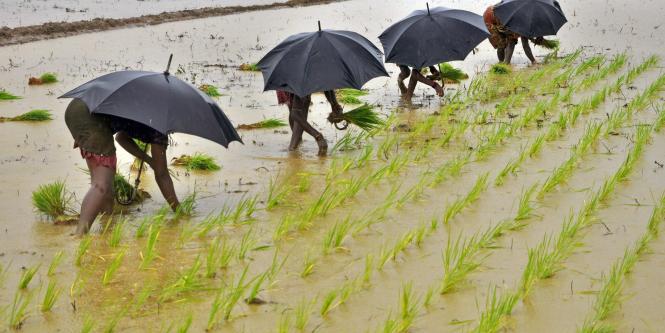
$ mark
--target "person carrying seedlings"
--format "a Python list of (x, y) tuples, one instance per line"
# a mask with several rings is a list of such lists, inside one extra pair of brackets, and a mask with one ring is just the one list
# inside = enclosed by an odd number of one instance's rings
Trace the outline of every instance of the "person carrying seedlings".
[[(174, 212), (179, 205), (179, 203), (168, 168), (167, 163), (166, 150), (170, 141), (167, 136), (143, 124), (127, 119), (117, 117), (113, 117), (111, 124), (113, 131), (117, 133), (115, 137), (116, 141), (122, 147), (129, 153), (135, 157), (147, 163), (153, 169), (156, 182), (163, 196)], [(150, 145), (151, 154), (149, 155), (137, 145), (134, 139), (139, 140), (146, 144)]]
[(113, 139), (113, 131), (110, 125), (110, 119), (105, 116), (92, 114), (85, 103), (79, 99), (72, 99), (65, 112), (65, 122), (74, 140), (74, 148), (79, 148), (81, 155), (85, 160), (91, 176), (91, 186), (83, 199), (76, 234), (81, 235), (86, 234), (99, 214), (112, 214), (114, 202), (113, 191), (113, 182), (116, 170), (117, 157)]
[[(301, 97), (286, 91), (277, 90), (278, 103), (287, 105), (289, 112), (289, 125), (291, 128), (292, 134), (289, 146), (290, 151), (296, 150), (301, 143), (303, 134), (305, 132), (312, 136), (316, 141), (319, 149), (318, 156), (325, 156), (327, 153), (327, 142), (323, 135), (307, 122), (308, 115), (311, 102), (311, 95)], [(332, 90), (323, 92), (331, 107), (331, 114), (337, 115), (341, 115), (343, 109), (336, 99), (335, 91)]]
[(491, 44), (497, 51), (497, 56), (499, 61), (507, 64), (511, 63), (512, 58), (516, 44), (520, 39), (524, 52), (533, 65), (537, 63), (537, 62), (532, 52), (529, 42), (530, 41), (536, 45), (543, 45), (546, 40), (542, 37), (529, 39), (509, 30), (502, 24), (494, 13), (494, 6), (489, 6), (484, 13), (483, 16), (484, 21), (490, 34), (489, 40)]
[[(444, 95), (443, 86), (434, 81), (435, 78), (439, 77), (439, 73), (435, 66), (429, 66), (429, 70), (432, 75), (426, 78), (421, 72), (421, 70), (415, 69), (409, 69), (409, 67), (405, 65), (398, 65), (400, 69), (400, 73), (398, 77), (398, 86), (402, 95), (405, 100), (409, 101), (412, 99), (417, 83), (420, 82), (432, 87), (440, 97)], [(410, 77), (408, 88), (404, 85), (403, 81)]]

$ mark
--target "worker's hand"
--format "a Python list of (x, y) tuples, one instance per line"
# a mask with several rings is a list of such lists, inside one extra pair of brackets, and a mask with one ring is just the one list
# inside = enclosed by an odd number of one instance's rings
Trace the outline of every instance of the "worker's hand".
[(335, 104), (331, 106), (332, 112), (333, 113), (337, 115), (341, 115), (343, 111), (343, 107), (342, 106), (338, 104)]

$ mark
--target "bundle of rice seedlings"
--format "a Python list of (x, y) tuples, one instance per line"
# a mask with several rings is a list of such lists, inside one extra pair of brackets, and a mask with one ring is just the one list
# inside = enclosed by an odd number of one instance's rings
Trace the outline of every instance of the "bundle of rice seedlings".
[(0, 100), (10, 100), (21, 99), (21, 97), (19, 96), (14, 95), (10, 93), (5, 90), (0, 90)]
[(469, 76), (461, 70), (457, 68), (455, 68), (451, 65), (447, 63), (439, 64), (439, 70), (441, 78), (444, 83), (458, 83), (461, 81), (469, 78)]
[(343, 88), (345, 89), (340, 89), (336, 91), (336, 95), (337, 99), (340, 103), (347, 104), (364, 104), (358, 97), (367, 95), (368, 93), (367, 91), (348, 88)]
[(213, 97), (217, 97), (222, 96), (222, 95), (215, 86), (207, 84), (202, 84), (204, 85), (199, 86), (199, 90), (200, 90), (205, 93), (209, 96)]
[(133, 187), (122, 174), (116, 173), (114, 177), (113, 186), (116, 197), (126, 202), (128, 200), (132, 198), (134, 191)]
[(216, 162), (213, 157), (202, 153), (196, 153), (193, 155), (183, 155), (177, 158), (173, 158), (172, 164), (178, 166), (184, 166), (188, 170), (203, 170), (212, 171), (222, 169)]
[(549, 39), (544, 39), (535, 44), (537, 45), (550, 50), (555, 50), (559, 49), (560, 45), (560, 44), (559, 40), (554, 39), (548, 40)]
[(246, 130), (256, 129), (273, 128), (279, 127), (286, 126), (287, 124), (284, 120), (275, 118), (269, 118), (259, 122), (251, 124), (242, 124), (237, 127), (237, 129)]
[(70, 220), (73, 215), (75, 215), (75, 211), (72, 206), (73, 199), (73, 194), (67, 191), (65, 183), (62, 181), (57, 181), (53, 183), (39, 186), (32, 194), (32, 202), (37, 211), (56, 221)]
[(350, 111), (344, 113), (335, 119), (331, 119), (329, 116), (329, 121), (337, 120), (340, 119), (357, 126), (366, 131), (369, 131), (380, 127), (384, 125), (384, 121), (381, 119), (377, 113), (373, 111), (373, 106), (366, 104)]
[(35, 109), (15, 117), (8, 118), (0, 117), (0, 121), (42, 121), (53, 120), (52, 115), (49, 110), (39, 109)]
[(244, 71), (260, 71), (260, 69), (257, 65), (256, 63), (248, 64), (250, 63), (244, 63), (239, 66), (239, 70)]
[(48, 72), (43, 74), (40, 76), (41, 81), (45, 84), (58, 82), (58, 79), (56, 74), (52, 72)]
[(494, 74), (503, 75), (509, 74), (512, 72), (512, 68), (509, 65), (501, 63), (498, 63), (493, 65), (490, 69), (490, 73)]

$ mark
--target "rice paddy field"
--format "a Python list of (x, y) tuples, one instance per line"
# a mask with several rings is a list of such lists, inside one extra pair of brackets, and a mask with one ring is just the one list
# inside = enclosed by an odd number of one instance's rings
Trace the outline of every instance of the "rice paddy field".
[[(375, 43), (382, 30), (421, 5), (412, 1), (353, 0), (322, 5), (253, 12), (87, 34), (0, 48), (0, 97), (0, 157), (0, 331), (57, 332), (662, 332), (665, 291), (661, 280), (665, 269), (665, 127), (665, 80), (662, 23), (665, 7), (657, 1), (610, 3), (598, 0), (561, 3), (570, 21), (557, 36), (562, 46), (557, 55), (536, 48), (539, 64), (530, 66), (519, 48), (510, 71), (495, 70), (496, 53), (486, 41), (466, 61), (452, 63), (470, 76), (458, 84), (446, 84), (446, 96), (440, 100), (431, 89), (417, 88), (413, 103), (401, 103), (396, 83), (398, 67), (387, 64), (392, 77), (372, 80), (356, 98), (380, 111), (384, 125), (368, 132), (352, 128), (339, 132), (325, 120), (330, 108), (322, 94), (314, 95), (310, 119), (329, 141), (329, 157), (318, 158), (316, 143), (308, 136), (298, 152), (288, 152), (287, 112), (272, 92), (262, 93), (262, 74), (238, 69), (241, 64), (255, 64), (263, 54), (289, 34), (315, 29), (317, 19), (327, 28), (357, 30)], [(169, 54), (174, 53), (173, 74), (193, 84), (217, 87), (216, 100), (235, 125), (253, 124), (240, 131), (245, 145), (233, 143), (228, 150), (199, 138), (176, 134), (167, 152), (181, 206), (174, 214), (166, 206), (149, 169), (141, 182), (145, 194), (139, 204), (118, 207), (111, 221), (95, 224), (89, 237), (75, 238), (68, 218), (77, 211), (90, 179), (63, 121), (67, 101), (55, 97), (101, 74), (125, 68), (162, 71)], [(490, 1), (431, 1), (429, 5), (457, 7), (481, 13)], [(118, 171), (133, 183), (137, 170), (134, 159), (120, 149)], [(28, 79), (57, 73), (57, 82), (28, 86)], [(346, 112), (360, 106), (346, 103)]]

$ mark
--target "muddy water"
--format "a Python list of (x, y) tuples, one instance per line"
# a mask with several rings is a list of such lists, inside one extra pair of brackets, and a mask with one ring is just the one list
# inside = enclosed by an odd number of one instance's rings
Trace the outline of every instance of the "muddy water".
[[(375, 35), (417, 6), (412, 1), (394, 1), (379, 6), (374, 1), (352, 1), (342, 4), (251, 13), (106, 32), (0, 48), (1, 87), (26, 98), (18, 101), (0, 103), (0, 116), (13, 116), (35, 108), (52, 109), (56, 120), (43, 124), (1, 123), (0, 149), (0, 263), (10, 268), (0, 292), (0, 305), (10, 304), (21, 268), (43, 263), (32, 286), (48, 282), (44, 269), (57, 249), (67, 253), (56, 277), (66, 290), (53, 313), (43, 317), (34, 307), (24, 327), (28, 332), (79, 327), (88, 314), (105, 310), (97, 325), (101, 325), (143, 285), (174, 277), (173, 273), (189, 267), (203, 244), (194, 241), (171, 252), (166, 244), (176, 243), (180, 230), (189, 224), (173, 225), (163, 232), (161, 257), (154, 271), (136, 273), (142, 241), (134, 241), (130, 227), (125, 241), (129, 253), (115, 283), (107, 288), (84, 288), (84, 294), (70, 299), (69, 288), (79, 270), (71, 264), (77, 241), (69, 237), (72, 228), (39, 221), (30, 204), (30, 194), (38, 185), (64, 178), (79, 202), (87, 189), (87, 176), (78, 169), (85, 165), (71, 145), (62, 115), (66, 102), (55, 98), (69, 89), (108, 71), (124, 69), (162, 70), (169, 53), (175, 53), (173, 68), (181, 69), (177, 75), (196, 84), (204, 83), (218, 85), (224, 95), (217, 100), (235, 125), (272, 117), (285, 118), (286, 111), (277, 104), (273, 93), (262, 93), (261, 74), (237, 72), (236, 65), (258, 60), (268, 49), (290, 34), (314, 28), (321, 16), (324, 27), (357, 30), (378, 44)], [(383, 183), (317, 221), (312, 230), (276, 245), (291, 255), (275, 288), (261, 295), (272, 303), (262, 306), (241, 306), (237, 313), (248, 315), (220, 328), (225, 331), (269, 332), (275, 329), (281, 312), (303, 298), (325, 292), (361, 272), (365, 253), (376, 253), (384, 243), (391, 244), (407, 230), (443, 210), (444, 204), (463, 194), (481, 172), (499, 169), (531, 136), (527, 132), (486, 162), (476, 164), (451, 184), (434, 190), (417, 203), (392, 212), (387, 222), (344, 242), (349, 249), (324, 258), (309, 279), (297, 278), (305, 250), (319, 254), (323, 232), (347, 215), (357, 215), (380, 204), (392, 185)], [(214, 173), (189, 173), (177, 168), (176, 190), (181, 198), (196, 189), (201, 195), (192, 224), (226, 204), (233, 206), (245, 195), (264, 195), (271, 176), (283, 180), (304, 171), (312, 173), (312, 191), (294, 196), (292, 204), (317, 196), (331, 160), (316, 158), (316, 144), (308, 137), (299, 153), (286, 152), (289, 135), (282, 130), (241, 131), (245, 145), (233, 144), (228, 150), (192, 136), (174, 135), (175, 145), (169, 149), (169, 157), (200, 151), (214, 156), (224, 169)], [(376, 327), (397, 305), (397, 292), (404, 281), (413, 280), (419, 293), (441, 276), (441, 250), (448, 235), (471, 234), (514, 213), (516, 195), (527, 185), (546, 176), (547, 171), (564, 159), (583, 126), (579, 126), (566, 139), (549, 146), (542, 158), (527, 165), (527, 172), (500, 190), (492, 190), (448, 229), (441, 229), (420, 249), (415, 249), (374, 276), (375, 288), (355, 297), (324, 320), (317, 318), (310, 328), (333, 332), (354, 332)], [(615, 138), (606, 143), (617, 148), (609, 161), (600, 153), (584, 163), (571, 186), (551, 196), (539, 212), (544, 217), (531, 228), (503, 240), (505, 248), (494, 253), (483, 271), (470, 277), (470, 287), (438, 301), (434, 310), (417, 321), (422, 331), (456, 331), (459, 326), (448, 324), (453, 320), (472, 320), (477, 317), (476, 300), (482, 305), (488, 283), (511, 287), (526, 259), (526, 247), (537, 243), (547, 231), (557, 230), (565, 213), (578, 206), (585, 193), (578, 191), (594, 185), (614, 168), (625, 152), (626, 139)], [(657, 1), (647, 1), (640, 7), (623, 4), (609, 6), (600, 0), (564, 5), (570, 21), (560, 35), (565, 50), (589, 46), (585, 54), (627, 52), (637, 63), (644, 55), (662, 52), (653, 46), (663, 43), (659, 19), (665, 11)], [(568, 304), (563, 289), (575, 273), (564, 272), (561, 279), (536, 287), (532, 309), (516, 311), (515, 331), (544, 330), (559, 318), (575, 318), (565, 329), (579, 325), (592, 298), (577, 296), (569, 302), (574, 305), (552, 311), (549, 303)], [(644, 221), (649, 209), (625, 206), (624, 196), (637, 196), (648, 203), (648, 193), (659, 194), (663, 190), (662, 171), (654, 170), (650, 159), (658, 159), (664, 141), (656, 139), (649, 149), (632, 187), (621, 188), (614, 207), (600, 215), (614, 228), (622, 229), (621, 219)], [(183, 318), (193, 310), (197, 332), (204, 327), (213, 296), (200, 292), (192, 302), (145, 307), (143, 317), (122, 320), (121, 329), (165, 331), (173, 320)], [(393, 79), (381, 78), (368, 83), (370, 94), (364, 100), (382, 105), (381, 111), (386, 114), (400, 108), (405, 124), (417, 120), (416, 114), (437, 112), (439, 104), (429, 89), (419, 88), (413, 103), (420, 106), (415, 113), (401, 106)], [(599, 236), (590, 238), (592, 255), (571, 258), (574, 271), (592, 270), (587, 279), (576, 283), (580, 290), (593, 289), (592, 278), (599, 276), (632, 238), (616, 232), (621, 245), (611, 251), (602, 251), (611, 243)], [(95, 287), (113, 252), (102, 238), (96, 238), (82, 274)], [(298, 209), (292, 205), (269, 213), (259, 211), (256, 231), (262, 244), (269, 242), (281, 215)], [(142, 183), (154, 198), (132, 208), (132, 219), (152, 214), (165, 203), (149, 174)], [(324, 121), (328, 109), (322, 96), (315, 96), (311, 117), (332, 144), (342, 135)], [(471, 74), (494, 61), (493, 52), (485, 42), (477, 53), (458, 65)], [(27, 78), (48, 71), (58, 72), (61, 82), (50, 86), (27, 87)], [(272, 250), (253, 254), (251, 274), (260, 273), (271, 262)], [(415, 183), (427, 165), (414, 165), (402, 176), (405, 186)], [(438, 2), (434, 5), (456, 6), (480, 12), (488, 2)], [(132, 158), (120, 151), (119, 170), (127, 174)], [(655, 286), (656, 275), (646, 272), (636, 278), (641, 284)], [(627, 310), (625, 326), (641, 325), (635, 311)], [(246, 227), (227, 229), (227, 238), (238, 240)], [(448, 151), (434, 153), (433, 161), (451, 158)], [(658, 70), (635, 83), (640, 89)], [(527, 59), (519, 52), (515, 63), (524, 67)], [(610, 111), (617, 101), (613, 101), (597, 115)], [(465, 148), (461, 145), (449, 148), (453, 152)], [(394, 77), (397, 68), (386, 65)], [(629, 232), (634, 236), (643, 224)], [(72, 299), (79, 310), (73, 313)], [(598, 263), (590, 269), (589, 260)]]

